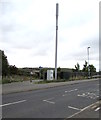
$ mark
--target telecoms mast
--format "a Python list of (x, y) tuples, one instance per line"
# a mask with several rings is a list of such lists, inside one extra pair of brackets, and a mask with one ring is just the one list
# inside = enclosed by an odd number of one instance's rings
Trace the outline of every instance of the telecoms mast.
[(55, 80), (57, 80), (57, 48), (58, 36), (58, 6), (59, 6), (57, 2), (56, 7), (56, 41), (55, 54)]

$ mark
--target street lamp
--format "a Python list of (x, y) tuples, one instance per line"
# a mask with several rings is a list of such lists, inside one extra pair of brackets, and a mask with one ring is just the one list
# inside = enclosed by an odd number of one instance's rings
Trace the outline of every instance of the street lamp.
[(88, 59), (88, 78), (90, 78), (90, 73), (89, 62), (89, 48), (91, 47), (87, 47)]

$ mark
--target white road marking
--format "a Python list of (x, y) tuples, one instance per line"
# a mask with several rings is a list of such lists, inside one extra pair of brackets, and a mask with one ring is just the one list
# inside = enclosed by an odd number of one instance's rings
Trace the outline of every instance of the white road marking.
[(79, 94), (78, 94), (77, 96), (83, 96)]
[(80, 96), (85, 97), (86, 95), (84, 92), (83, 94), (79, 94), (76, 96)]
[[(92, 104), (82, 109), (78, 112), (77, 112), (70, 116), (65, 119), (70, 118), (71, 118), (75, 116), (76, 115), (77, 115), (87, 109), (95, 104), (95, 103)], [(98, 103), (97, 101), (96, 103)]]
[(75, 107), (69, 106), (67, 107), (75, 110), (82, 110), (80, 109)]
[(47, 100), (51, 100), (55, 98), (53, 96), (52, 98), (44, 99)]
[(77, 96), (89, 98), (94, 99), (98, 98), (99, 96), (98, 97), (95, 93), (87, 92), (86, 93), (78, 94)]
[(5, 106), (17, 104), (23, 102), (27, 101), (26, 100), (22, 100), (20, 101), (14, 102), (1, 105), (0, 106), (0, 107), (4, 107)]
[(99, 107), (94, 110), (97, 111), (101, 108)]
[(65, 119), (70, 118), (71, 118), (78, 114), (82, 112), (83, 111), (78, 111), (80, 112), (77, 112), (70, 116)]
[(67, 95), (63, 95), (61, 96), (65, 96)]
[(55, 102), (49, 101), (55, 98), (53, 97), (48, 99), (43, 100), (43, 101), (53, 104), (55, 104)]
[(71, 92), (79, 90), (77, 89), (72, 89), (74, 90), (66, 91), (65, 90), (65, 94), (67, 92)]
[[(65, 91), (65, 93), (68, 93), (79, 90), (77, 89), (72, 89), (74, 90)], [(64, 94), (61, 96), (66, 96), (68, 94)]]
[(46, 100), (42, 100), (44, 101), (52, 104), (55, 104), (55, 102), (50, 101)]
[(97, 107), (97, 106), (96, 105), (91, 108), (94, 109)]

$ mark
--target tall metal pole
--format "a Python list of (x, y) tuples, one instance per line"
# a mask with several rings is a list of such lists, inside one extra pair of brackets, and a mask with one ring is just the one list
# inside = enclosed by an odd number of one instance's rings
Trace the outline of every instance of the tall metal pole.
[(57, 48), (58, 36), (58, 2), (56, 5), (56, 41), (55, 54), (55, 80), (57, 80)]
[(88, 78), (90, 78), (90, 73), (89, 62), (89, 49), (90, 47), (87, 48), (88, 56)]

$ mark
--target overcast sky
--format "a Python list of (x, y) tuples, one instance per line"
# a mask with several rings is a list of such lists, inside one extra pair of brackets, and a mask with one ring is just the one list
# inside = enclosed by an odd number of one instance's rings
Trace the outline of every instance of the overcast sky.
[(4, 51), (7, 56), (9, 64), (11, 65), (15, 65), (18, 67), (40, 67), (38, 66), (47, 67), (55, 67), (55, 46), (56, 30), (55, 32), (56, 26), (56, 3), (59, 3), (59, 15), (58, 20), (59, 18), (58, 25), (59, 25), (58, 30), (58, 58), (57, 65), (58, 67), (73, 68), (77, 63), (77, 61), (80, 65), (81, 70), (83, 66), (83, 65), (87, 59), (87, 48), (88, 46), (92, 47), (89, 50), (90, 56), (90, 64), (93, 64), (97, 69), (98, 71), (99, 67), (99, 0), (0, 0), (0, 9), (1, 13), (0, 22), (0, 49)]

